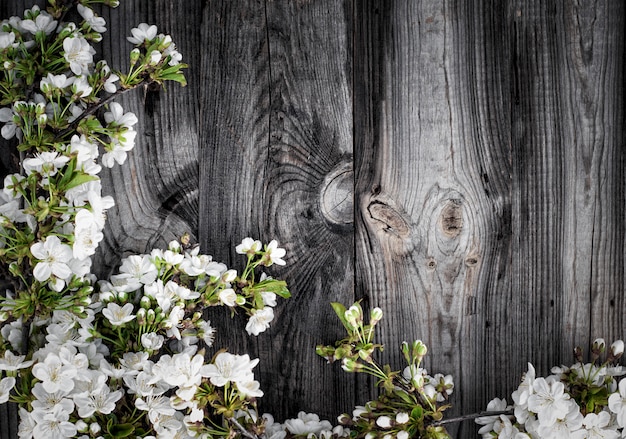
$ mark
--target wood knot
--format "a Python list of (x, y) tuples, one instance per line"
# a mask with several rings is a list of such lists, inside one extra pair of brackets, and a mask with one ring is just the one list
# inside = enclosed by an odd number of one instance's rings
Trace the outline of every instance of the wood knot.
[(353, 171), (351, 162), (341, 163), (329, 172), (326, 176), (320, 192), (320, 204), (321, 212), (325, 219), (332, 224), (343, 226), (353, 224), (354, 212), (353, 190), (354, 184)]
[(440, 217), (440, 226), (445, 236), (452, 239), (458, 236), (462, 230), (463, 224), (462, 200), (458, 199), (450, 199), (443, 208)]
[(367, 208), (371, 218), (383, 224), (383, 230), (394, 234), (402, 238), (409, 236), (410, 232), (410, 227), (400, 213), (386, 203), (378, 200), (375, 200), (370, 202)]

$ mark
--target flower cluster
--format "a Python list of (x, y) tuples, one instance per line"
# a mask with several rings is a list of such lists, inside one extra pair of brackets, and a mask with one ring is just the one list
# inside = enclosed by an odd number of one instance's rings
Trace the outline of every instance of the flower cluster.
[(347, 331), (348, 337), (336, 342), (335, 346), (317, 346), (317, 353), (331, 362), (338, 360), (342, 361), (342, 369), (348, 372), (358, 372), (370, 374), (377, 379), (382, 392), (379, 398), (355, 409), (352, 414), (342, 414), (338, 419), (341, 425), (356, 433), (357, 437), (390, 439), (394, 438), (403, 439), (413, 437), (445, 439), (450, 437), (444, 428), (436, 423), (443, 418), (443, 412), (450, 406), (446, 403), (454, 387), (451, 375), (436, 374), (432, 376), (420, 365), (427, 352), (427, 346), (420, 340), (416, 340), (411, 343), (403, 342), (401, 349), (407, 364), (403, 371), (393, 371), (389, 365), (380, 366), (374, 358), (375, 351), (383, 349), (382, 345), (374, 343), (374, 328), (382, 318), (382, 310), (377, 307), (371, 310), (369, 323), (365, 325), (364, 312), (358, 301), (347, 309), (339, 303), (332, 303), (333, 308)]
[[(0, 304), (1, 320), (30, 320), (34, 315), (49, 316), (53, 310), (65, 309), (80, 313), (89, 304), (91, 289), (91, 258), (102, 238), (106, 210), (115, 204), (110, 196), (102, 196), (99, 174), (102, 168), (124, 163), (135, 142), (137, 117), (111, 99), (142, 84), (172, 80), (185, 84), (180, 57), (170, 37), (156, 32), (156, 27), (150, 26), (149, 35), (139, 34), (145, 25), (133, 30), (133, 62), (129, 74), (113, 73), (105, 60), (94, 63), (95, 50), (90, 43), (100, 41), (107, 24), (84, 1), (75, 7), (83, 20), (79, 25), (61, 20), (69, 6), (64, 2), (51, 1), (47, 12), (35, 6), (25, 11), (23, 17), (13, 17), (0, 23), (0, 59), (4, 68), (0, 77), (0, 95), (2, 135), (6, 139), (17, 138), (21, 159), (21, 172), (6, 176), (0, 198), (0, 261), (13, 280), (14, 289)], [(104, 107), (106, 111), (98, 117), (98, 110)], [(160, 53), (158, 63), (154, 52)]]
[(626, 374), (626, 369), (617, 363), (624, 350), (624, 343), (621, 339), (612, 344), (606, 357), (601, 361), (606, 345), (604, 339), (597, 339), (593, 344), (591, 350), (591, 362), (583, 363), (582, 349), (576, 348), (575, 353), (577, 362), (570, 367), (563, 366), (553, 368), (550, 377), (537, 377), (533, 366), (529, 363), (528, 368), (519, 387), (512, 395), (513, 405), (509, 406), (506, 400), (497, 398), (489, 402), (487, 410), (507, 412), (498, 416), (485, 416), (477, 418), (476, 422), (482, 426), (478, 432), (485, 438), (510, 438), (515, 439), (530, 438), (617, 439), (623, 437), (626, 431), (626, 380), (616, 378)]
[(12, 400), (20, 403), (20, 438), (29, 438), (122, 435), (169, 437), (189, 437), (206, 431), (227, 436), (231, 431), (215, 419), (222, 417), (232, 418), (236, 412), (253, 407), (255, 398), (264, 395), (252, 371), (259, 360), (218, 350), (211, 362), (205, 362), (205, 350), (213, 345), (216, 330), (203, 315), (203, 310), (212, 306), (227, 306), (233, 311), (240, 309), (250, 315), (248, 333), (259, 333), (266, 329), (271, 318), (253, 320), (257, 314), (274, 306), (278, 295), (289, 297), (285, 283), (262, 275), (256, 281), (255, 268), (270, 265), (282, 251), (273, 243), (248, 250), (245, 278), (208, 256), (199, 254), (198, 248), (172, 241), (167, 250), (153, 250), (150, 255), (132, 255), (123, 260), (118, 273), (106, 281), (100, 281), (82, 317), (66, 310), (55, 310), (48, 320), (39, 320), (31, 327), (29, 356), (14, 354), (23, 350), (24, 328), (20, 321), (2, 326), (0, 369), (6, 375), (0, 382), (0, 402), (6, 402), (13, 390)]

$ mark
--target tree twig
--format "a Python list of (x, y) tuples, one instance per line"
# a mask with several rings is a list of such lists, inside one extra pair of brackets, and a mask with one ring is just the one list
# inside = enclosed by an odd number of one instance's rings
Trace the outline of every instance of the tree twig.
[(482, 417), (487, 417), (494, 416), (505, 415), (509, 416), (514, 414), (513, 410), (507, 410), (503, 411), (487, 411), (465, 415), (457, 417), (449, 418), (434, 422), (429, 425), (438, 426), (453, 423), (476, 419)]
[(241, 431), (242, 435), (250, 439), (259, 439), (259, 438), (256, 434), (252, 433), (246, 429), (233, 417), (227, 419), (232, 423)]

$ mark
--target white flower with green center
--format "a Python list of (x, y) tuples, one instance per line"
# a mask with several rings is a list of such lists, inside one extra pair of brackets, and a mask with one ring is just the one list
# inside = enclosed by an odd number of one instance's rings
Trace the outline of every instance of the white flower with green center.
[(110, 302), (107, 307), (102, 310), (102, 314), (106, 317), (113, 326), (119, 326), (131, 321), (137, 317), (131, 313), (134, 309), (133, 304), (127, 303), (122, 307), (116, 303)]

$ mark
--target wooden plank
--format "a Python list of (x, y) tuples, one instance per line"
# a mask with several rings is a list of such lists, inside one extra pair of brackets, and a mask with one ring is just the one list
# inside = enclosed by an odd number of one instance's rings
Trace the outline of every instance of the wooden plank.
[[(393, 363), (402, 368), (403, 361), (397, 348), (404, 339), (423, 339), (431, 349), (425, 364), (430, 372), (452, 373), (458, 386), (450, 415), (476, 411), (482, 392), (475, 392), (486, 379), (484, 345), (487, 341), (483, 328), (487, 319), (482, 304), (510, 282), (506, 271), (510, 234), (508, 125), (506, 91), (503, 87), (506, 71), (506, 42), (495, 26), (502, 25), (503, 8), (497, 6), (433, 1), (371, 2), (364, 5), (357, 23), (355, 58), (367, 60), (355, 73), (355, 129), (357, 194), (359, 215), (356, 231), (357, 269), (370, 303), (380, 306), (388, 313), (383, 336)], [(494, 6), (491, 15), (474, 13), (476, 7), (483, 12)], [(450, 433), (463, 437), (454, 425)], [(464, 434), (476, 430), (470, 424)], [(498, 277), (491, 271), (498, 267)]]
[(547, 374), (551, 365), (572, 361), (571, 351), (575, 344), (587, 349), (595, 337), (623, 338), (624, 238), (623, 200), (624, 196), (623, 105), (623, 63), (615, 62), (624, 52), (624, 42), (621, 36), (625, 18), (624, 4), (604, 1), (593, 5), (576, 5), (566, 2), (555, 4), (514, 1), (515, 103), (513, 108), (514, 214), (514, 228), (520, 239), (519, 248), (513, 255), (512, 270), (517, 273), (513, 288), (527, 295), (528, 306), (534, 311), (517, 314), (526, 317), (518, 323), (520, 337), (531, 347), (528, 359), (536, 363), (538, 373)]
[(299, 410), (315, 411), (330, 419), (354, 405), (351, 386), (339, 386), (346, 378), (340, 370), (328, 367), (314, 352), (315, 343), (330, 341), (341, 333), (328, 302), (334, 300), (349, 301), (353, 299), (351, 154), (352, 150), (350, 29), (350, 2), (224, 2), (212, 6), (207, 23), (208, 40), (216, 43), (204, 62), (208, 77), (216, 79), (203, 99), (212, 112), (206, 114), (201, 181), (206, 188), (200, 200), (200, 212), (209, 212), (201, 224), (202, 242), (215, 247), (221, 260), (240, 261), (232, 252), (237, 240), (249, 235), (267, 241), (275, 237), (288, 251), (288, 268), (272, 271), (287, 279), (294, 294), (293, 299), (279, 306), (273, 327), (256, 341), (243, 340), (239, 326), (229, 329), (228, 338), (262, 358), (258, 367), (265, 396), (260, 402), (262, 409), (273, 412), (278, 419), (296, 415)]
[[(116, 206), (108, 212), (108, 224), (95, 266), (101, 276), (107, 275), (117, 264), (120, 258), (132, 252), (148, 252), (155, 247), (166, 247), (170, 240), (177, 239), (188, 231), (197, 240), (198, 220), (198, 138), (197, 131), (199, 108), (197, 98), (204, 85), (199, 81), (199, 65), (193, 62), (187, 72), (189, 87), (183, 88), (176, 84), (168, 84), (168, 91), (153, 89), (136, 90), (121, 97), (118, 101), (126, 110), (135, 113), (139, 119), (136, 145), (124, 166), (102, 171), (103, 191), (116, 199)], [(133, 47), (126, 39), (132, 28), (143, 22), (157, 25), (160, 32), (170, 34), (183, 56), (183, 62), (194, 61), (201, 48), (197, 34), (188, 30), (201, 28), (203, 1), (188, 1), (184, 9), (167, 0), (122, 2), (117, 9), (103, 8), (103, 14), (114, 31), (106, 33), (102, 45), (102, 53), (112, 66), (124, 69), (128, 66), (128, 54)]]

